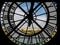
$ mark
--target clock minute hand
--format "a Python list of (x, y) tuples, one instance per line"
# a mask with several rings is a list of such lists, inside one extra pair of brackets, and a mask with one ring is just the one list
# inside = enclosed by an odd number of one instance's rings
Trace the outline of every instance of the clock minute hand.
[(33, 10), (34, 2), (31, 2), (31, 6), (29, 12), (28, 18), (29, 22), (28, 20), (28, 25), (29, 27), (32, 23), (31, 19), (32, 21), (33, 17), (33, 14), (32, 16)]

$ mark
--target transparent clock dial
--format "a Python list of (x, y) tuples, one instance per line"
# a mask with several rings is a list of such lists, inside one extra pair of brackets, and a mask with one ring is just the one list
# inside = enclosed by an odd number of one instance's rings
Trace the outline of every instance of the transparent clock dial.
[(7, 37), (13, 42), (17, 44), (18, 45), (42, 45), (51, 40), (55, 35), (57, 31), (57, 10), (56, 12), (57, 7), (57, 3), (55, 2), (42, 2), (44, 3), (38, 2), (34, 2), (33, 10), (34, 10), (32, 14), (33, 15), (33, 19), (31, 20), (32, 24), (31, 22), (30, 27), (29, 25), (28, 27), (29, 23), (28, 15), (30, 15), (29, 11), (31, 7), (32, 3), (31, 5), (31, 2), (14, 2), (16, 3), (10, 2), (5, 2), (2, 7), (0, 14), (1, 14), (0, 17), (1, 25), (2, 29)]

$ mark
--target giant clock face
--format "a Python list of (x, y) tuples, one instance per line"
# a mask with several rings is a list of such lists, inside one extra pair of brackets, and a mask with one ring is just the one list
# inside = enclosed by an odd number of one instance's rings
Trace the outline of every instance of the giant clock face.
[(55, 35), (57, 31), (57, 13), (56, 8), (57, 10), (57, 4), (54, 2), (41, 2), (43, 3), (39, 2), (14, 2), (16, 3), (12, 2), (5, 2), (2, 7), (1, 9), (0, 16), (1, 25), (2, 29), (7, 37), (13, 42), (17, 44), (18, 45), (42, 45), (51, 40)]

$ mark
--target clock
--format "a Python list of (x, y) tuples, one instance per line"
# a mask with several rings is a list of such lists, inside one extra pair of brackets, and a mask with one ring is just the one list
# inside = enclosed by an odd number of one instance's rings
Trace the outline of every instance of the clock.
[(2, 29), (6, 36), (14, 43), (18, 45), (42, 45), (48, 42), (56, 35), (57, 31), (57, 3), (55, 2), (5, 2), (2, 7), (0, 13), (0, 20)]

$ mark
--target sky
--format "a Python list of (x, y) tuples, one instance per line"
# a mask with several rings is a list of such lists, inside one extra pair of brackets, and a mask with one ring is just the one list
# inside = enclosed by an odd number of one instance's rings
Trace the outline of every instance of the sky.
[[(44, 8), (42, 7), (41, 7), (41, 4), (35, 11), (38, 9), (39, 9), (37, 13), (35, 14), (37, 15), (45, 13), (46, 13)], [(47, 15), (45, 14), (44, 15), (38, 16), (37, 17), (38, 19), (45, 20), (46, 21), (47, 19)], [(26, 13), (22, 12), (22, 11), (18, 6), (15, 12), (16, 13), (24, 15)], [(20, 16), (15, 14), (14, 19), (15, 21), (21, 19), (25, 18), (22, 16)], [(28, 12), (25, 1), (24, 3), (20, 5), (26, 12)], [(36, 22), (38, 23), (42, 26), (40, 27), (44, 27), (45, 23), (45, 22), (39, 21)], [(27, 3), (29, 10), (31, 5), (30, 2), (27, 2)], [(35, 2), (34, 4), (34, 8), (39, 4)], [(20, 22), (19, 20), (17, 23), (16, 21), (16, 25)], [(23, 26), (26, 27), (27, 23)], [(35, 23), (34, 26), (36, 27)], [(39, 10), (40, 7), (42, 8), (40, 9)]]

